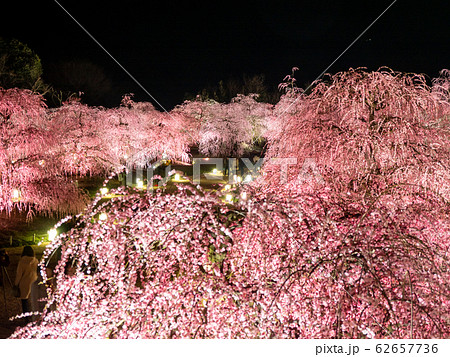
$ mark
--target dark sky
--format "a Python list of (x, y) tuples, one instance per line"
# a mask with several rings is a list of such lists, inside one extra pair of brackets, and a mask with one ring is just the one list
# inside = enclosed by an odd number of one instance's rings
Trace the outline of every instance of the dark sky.
[[(59, 0), (61, 4), (159, 101), (168, 109), (181, 102), (186, 92), (197, 92), (208, 84), (216, 84), (220, 79), (263, 73), (269, 85), (276, 86), (294, 65), (300, 68), (297, 76), (300, 86), (313, 80), (393, 1), (327, 1), (225, 2), (212, 0), (208, 2), (134, 1), (108, 2)], [(448, 1), (416, 1), (398, 0), (328, 72), (334, 73), (353, 67), (363, 66), (374, 70), (384, 65), (399, 71), (425, 73), (434, 78), (441, 68), (450, 68), (449, 33), (450, 14)], [(74, 58), (88, 60), (102, 67), (112, 79), (116, 93), (134, 92), (137, 100), (151, 100), (75, 22), (52, 0), (27, 3), (16, 1), (10, 5), (9, 14), (3, 13), (0, 30), (0, 36), (16, 38), (27, 44), (41, 57), (45, 72), (53, 63)], [(120, 98), (118, 93), (113, 104), (119, 105)]]

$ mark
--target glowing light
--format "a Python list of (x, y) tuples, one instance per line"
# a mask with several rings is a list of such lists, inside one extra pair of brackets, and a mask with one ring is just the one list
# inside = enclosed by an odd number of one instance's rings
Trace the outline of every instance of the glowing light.
[(228, 202), (231, 202), (233, 198), (234, 197), (230, 194), (228, 194), (225, 196), (225, 200)]
[(52, 241), (56, 238), (58, 234), (56, 229), (54, 228), (51, 229), (47, 232), (48, 236), (48, 238), (51, 242)]
[(107, 214), (103, 212), (99, 215), (99, 218), (97, 218), (101, 221), (105, 221), (107, 218)]
[(179, 175), (178, 173), (174, 175), (174, 180), (179, 181), (180, 179), (180, 173)]
[(217, 174), (218, 172), (218, 171), (215, 167), (212, 172), (214, 173), (212, 174)]
[(205, 161), (209, 161), (209, 158), (204, 158)]
[(141, 189), (144, 188), (144, 182), (140, 179), (138, 178), (136, 183), (137, 187), (137, 188)]
[(12, 194), (12, 198), (16, 200), (20, 199), (20, 191), (16, 189), (13, 189)]
[(238, 183), (242, 182), (242, 177), (241, 176), (237, 176), (237, 181)]
[(108, 189), (107, 187), (104, 187), (100, 188), (100, 191), (101, 195), (106, 195), (108, 193)]
[(230, 190), (231, 186), (228, 184), (226, 185), (225, 185), (224, 189), (226, 190)]

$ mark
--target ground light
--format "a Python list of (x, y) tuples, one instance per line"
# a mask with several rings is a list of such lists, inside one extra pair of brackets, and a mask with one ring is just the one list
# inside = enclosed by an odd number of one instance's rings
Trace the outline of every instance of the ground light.
[(107, 218), (107, 214), (103, 212), (101, 213), (100, 214), (98, 218), (98, 220), (103, 221), (105, 221)]
[(232, 194), (228, 194), (225, 196), (225, 200), (228, 202), (231, 202), (233, 198), (233, 195)]
[(242, 177), (235, 174), (234, 176), (233, 174), (233, 182), (236, 183), (241, 183), (242, 181)]
[(210, 171), (211, 172), (205, 173), (205, 177), (209, 180), (210, 179), (219, 179), (223, 178), (223, 172), (220, 170), (216, 168), (215, 168)]
[(58, 234), (56, 229), (54, 228), (51, 229), (47, 232), (49, 241), (53, 241), (57, 236)]
[(144, 187), (144, 182), (140, 179), (138, 177), (136, 184), (138, 189), (143, 189)]
[(107, 194), (108, 192), (108, 188), (106, 187), (102, 187), (101, 189), (100, 187), (100, 192), (102, 196)]
[(174, 179), (175, 181), (179, 181), (180, 179), (180, 173), (179, 175), (178, 173), (174, 175)]
[(20, 200), (20, 191), (17, 189), (13, 189), (12, 194), (12, 200), (16, 202)]

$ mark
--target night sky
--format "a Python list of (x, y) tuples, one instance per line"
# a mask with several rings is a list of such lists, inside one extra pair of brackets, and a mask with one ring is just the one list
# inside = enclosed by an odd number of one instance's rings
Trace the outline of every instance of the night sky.
[[(294, 66), (301, 68), (296, 76), (300, 86), (304, 86), (315, 78), (377, 17), (391, 4), (392, 0), (362, 1), (303, 1), (251, 2), (187, 1), (182, 4), (165, 1), (135, 1), (109, 2), (60, 0), (61, 4), (168, 110), (182, 102), (186, 92), (196, 93), (206, 86), (216, 84), (218, 80), (264, 73), (268, 86), (275, 87)], [(372, 70), (384, 65), (399, 71), (424, 73), (434, 78), (442, 68), (450, 68), (449, 33), (450, 14), (448, 1), (415, 1), (399, 0), (328, 70), (333, 73), (353, 67), (365, 66)], [(55, 63), (72, 59), (87, 60), (103, 68), (114, 85), (114, 95), (102, 105), (119, 105), (121, 94), (133, 92), (136, 100), (152, 101), (89, 36), (53, 1), (17, 2), (10, 4), (9, 14), (3, 13), (0, 30), (0, 36), (17, 39), (27, 44), (41, 57), (45, 76), (51, 74), (51, 68)]]

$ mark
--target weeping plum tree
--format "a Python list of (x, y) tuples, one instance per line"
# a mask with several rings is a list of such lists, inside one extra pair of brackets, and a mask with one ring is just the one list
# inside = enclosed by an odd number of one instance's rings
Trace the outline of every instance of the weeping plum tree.
[(325, 180), (337, 190), (343, 192), (364, 192), (372, 196), (396, 185), (406, 185), (436, 192), (448, 201), (450, 197), (450, 151), (448, 125), (450, 112), (450, 103), (426, 85), (425, 78), (421, 75), (397, 73), (387, 70), (372, 72), (352, 69), (332, 76), (328, 81), (318, 81), (310, 95), (298, 94), (295, 100), (280, 101), (275, 110), (268, 136), (270, 143), (268, 157), (296, 158), (298, 164), (290, 166), (291, 183), (296, 184), (299, 175), (303, 175), (302, 164), (307, 157), (313, 159)]
[(54, 155), (53, 149), (57, 146), (57, 136), (50, 125), (46, 115), (46, 107), (41, 95), (35, 94), (28, 90), (12, 89), (0, 89), (0, 129), (1, 133), (0, 144), (0, 210), (10, 211), (15, 207), (28, 209), (31, 214), (38, 211), (47, 213), (54, 212), (65, 213), (78, 211), (85, 203), (84, 197), (79, 193), (77, 189), (62, 173), (60, 169), (62, 163), (59, 159), (58, 155)]
[(444, 69), (439, 72), (440, 76), (432, 80), (432, 91), (442, 100), (449, 102), (450, 100), (450, 70), (446, 69)]
[(258, 96), (256, 94), (242, 95), (240, 94), (233, 98), (229, 106), (229, 112), (238, 117), (242, 117), (245, 121), (244, 127), (249, 131), (249, 138), (241, 144), (243, 150), (251, 150), (262, 141), (267, 130), (267, 123), (272, 113), (273, 106), (266, 103), (262, 103), (257, 101)]
[[(226, 207), (213, 195), (191, 188), (185, 188), (177, 195), (143, 195), (122, 192), (128, 194), (104, 204), (92, 203), (78, 226), (69, 234), (60, 236), (54, 247), (62, 243), (62, 258), (57, 268), (56, 290), (52, 293), (46, 310), (39, 325), (17, 332), (16, 337), (144, 337), (197, 337), (222, 334), (216, 324), (221, 322), (222, 307), (228, 316), (227, 307), (230, 303), (232, 287), (227, 281), (226, 271), (223, 262), (231, 243), (231, 232), (236, 226), (230, 216), (238, 214)], [(108, 219), (99, 220), (99, 214), (108, 211)], [(207, 319), (217, 319), (209, 328)], [(73, 267), (74, 274), (67, 274), (69, 265)], [(217, 304), (212, 310), (207, 309), (208, 304)]]
[(107, 141), (102, 133), (107, 125), (102, 114), (106, 111), (102, 108), (90, 107), (82, 103), (78, 100), (74, 99), (64, 103), (61, 107), (54, 109), (49, 112), (49, 120), (55, 133), (58, 137), (58, 144), (55, 148), (54, 154), (60, 157), (63, 164), (62, 168), (68, 175), (79, 175), (84, 176), (88, 174), (95, 175), (104, 174), (113, 170), (116, 165), (110, 151), (106, 150)]
[(90, 107), (75, 100), (64, 103), (61, 107), (48, 110), (42, 97), (27, 90), (14, 89), (0, 90), (0, 129), (2, 133), (0, 152), (0, 210), (11, 211), (14, 207), (25, 208), (31, 213), (38, 212), (78, 213), (87, 203), (85, 195), (75, 187), (71, 179), (72, 175), (106, 175), (123, 170), (126, 164), (130, 166), (144, 165), (163, 156), (188, 161), (189, 146), (193, 139), (184, 127), (191, 127), (192, 118), (179, 113), (168, 114), (159, 112), (150, 103), (135, 103), (127, 95), (124, 99), (124, 105), (118, 108), (108, 109), (97, 107)]
[(52, 112), (50, 118), (60, 137), (59, 154), (64, 162), (64, 168), (67, 173), (82, 175), (90, 174), (97, 175), (120, 171), (127, 163), (132, 166), (137, 165), (143, 166), (163, 156), (188, 161), (189, 144), (191, 140), (188, 134), (182, 129), (184, 125), (191, 126), (182, 115), (162, 113), (158, 111), (149, 103), (137, 103), (131, 100), (130, 96), (125, 96), (121, 107), (109, 109), (98, 107), (90, 107), (75, 101), (66, 103)]
[(144, 165), (156, 159), (166, 158), (179, 159), (183, 161), (189, 161), (189, 147), (193, 141), (189, 128), (192, 126), (192, 118), (176, 112), (166, 113), (158, 112), (151, 103), (143, 102), (133, 102), (130, 96), (125, 96), (120, 108), (109, 110), (106, 114), (108, 117), (104, 119), (107, 123), (103, 134), (108, 144), (107, 150), (115, 154), (117, 159), (124, 158), (131, 164), (136, 165)]
[[(313, 197), (321, 209), (316, 225), (308, 226), (318, 230), (312, 249), (320, 250), (325, 241), (339, 248), (338, 254), (329, 255), (327, 250), (320, 253), (324, 258), (316, 260), (316, 265), (306, 265), (299, 268), (297, 274), (307, 274), (329, 264), (338, 269), (329, 273), (334, 282), (342, 287), (342, 295), (329, 320), (335, 331), (334, 336), (346, 336), (351, 326), (364, 319), (364, 314), (368, 313), (371, 327), (363, 329), (372, 336), (390, 335), (394, 332), (400, 337), (426, 336), (430, 331), (429, 323), (441, 333), (448, 330), (447, 316), (450, 310), (445, 282), (449, 243), (449, 225), (450, 141), (448, 129), (450, 107), (444, 91), (435, 88), (446, 80), (438, 80), (433, 88), (427, 87), (424, 76), (398, 73), (387, 70), (369, 72), (359, 69), (336, 74), (326, 81), (317, 82), (310, 95), (289, 92), (277, 105), (269, 131), (269, 147), (260, 190), (271, 192), (285, 191), (287, 195), (305, 198)], [(280, 166), (274, 158), (291, 158), (291, 164), (281, 188)], [(421, 322), (414, 319), (422, 313), (430, 318)], [(327, 229), (331, 229), (335, 232), (324, 240)], [(401, 330), (402, 323), (409, 325), (410, 330)], [(424, 259), (433, 266), (424, 269)], [(305, 168), (306, 160), (315, 164)], [(405, 304), (407, 300), (410, 304), (408, 309)]]
[(199, 101), (187, 102), (173, 110), (192, 117), (197, 121), (195, 126), (197, 133), (193, 137), (197, 139), (200, 153), (212, 157), (230, 157), (241, 156), (247, 150), (251, 150), (253, 145), (261, 139), (266, 129), (266, 122), (271, 112), (272, 105), (256, 101), (256, 95), (239, 95), (231, 100), (231, 103), (227, 104), (219, 103), (212, 100), (208, 101)]

